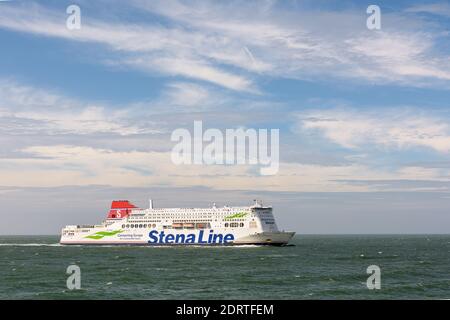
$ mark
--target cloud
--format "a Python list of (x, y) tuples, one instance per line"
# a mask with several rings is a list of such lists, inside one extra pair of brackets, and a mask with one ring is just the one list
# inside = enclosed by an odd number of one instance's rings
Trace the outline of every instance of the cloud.
[[(450, 78), (450, 72), (447, 55), (439, 53), (435, 48), (439, 40), (426, 25), (421, 25), (411, 17), (404, 16), (400, 13), (383, 14), (383, 30), (375, 32), (365, 29), (364, 16), (355, 11), (314, 11), (299, 5), (294, 11), (278, 6), (268, 1), (266, 6), (256, 7), (254, 2), (227, 3), (187, 1), (144, 2), (138, 0), (134, 2), (141, 8), (150, 12), (159, 14), (177, 23), (186, 25), (203, 34), (224, 39), (222, 49), (217, 45), (205, 50), (202, 46), (202, 51), (210, 58), (242, 68), (248, 71), (275, 77), (286, 77), (298, 79), (319, 79), (329, 76), (337, 78), (360, 79), (380, 84), (388, 82), (405, 85), (426, 86), (429, 79), (447, 82)], [(234, 10), (239, 5), (239, 11)]]
[[(0, 159), (0, 174), (10, 187), (52, 187), (70, 185), (103, 185), (127, 187), (169, 187), (206, 187), (218, 190), (225, 190), (319, 192), (363, 192), (395, 190), (408, 190), (407, 185), (393, 186), (385, 181), (414, 180), (418, 186), (421, 180), (428, 186), (433, 181), (450, 182), (449, 168), (443, 169), (412, 167), (403, 167), (395, 170), (383, 169), (354, 164), (353, 165), (333, 166), (292, 163), (281, 163), (279, 174), (275, 176), (261, 176), (255, 173), (254, 168), (248, 165), (174, 165), (170, 159), (170, 152), (116, 151), (109, 149), (67, 145), (54, 145), (50, 146), (34, 146), (25, 148), (19, 151), (29, 156), (25, 158)], [(442, 183), (437, 186), (442, 190)]]
[(93, 19), (83, 19), (81, 30), (72, 31), (67, 29), (64, 23), (66, 17), (63, 12), (57, 12), (32, 3), (27, 6), (5, 6), (0, 12), (0, 27), (6, 28), (18, 31), (82, 42), (89, 42), (102, 44), (121, 54), (114, 59), (114, 63), (132, 66), (140, 70), (151, 73), (160, 72), (164, 74), (187, 77), (211, 82), (220, 86), (239, 91), (256, 91), (252, 81), (241, 75), (224, 70), (198, 53), (211, 42), (220, 41), (220, 39), (209, 38), (203, 34), (176, 27), (169, 28), (156, 24), (125, 24), (117, 23), (113, 24)]
[[(396, 84), (419, 85), (449, 80), (449, 68), (444, 56), (436, 50), (436, 37), (430, 32), (400, 24), (395, 30), (389, 28), (389, 22), (399, 18), (387, 15), (380, 32), (366, 31), (361, 14), (353, 11), (315, 12), (308, 10), (287, 10), (267, 1), (266, 6), (256, 8), (255, 3), (183, 2), (138, 2), (138, 7), (146, 10), (141, 17), (152, 17), (151, 21), (131, 23), (117, 23), (86, 15), (80, 31), (69, 31), (64, 27), (65, 14), (35, 5), (27, 7), (14, 4), (0, 10), (0, 26), (11, 30), (90, 44), (100, 44), (109, 61), (154, 75), (171, 76), (172, 82), (165, 85), (162, 93), (158, 97), (124, 106), (111, 106), (72, 99), (63, 95), (9, 81), (0, 82), (0, 141), (3, 147), (0, 162), (0, 175), (8, 184), (22, 186), (47, 186), (104, 184), (134, 187), (161, 186), (206, 186), (214, 189), (319, 192), (399, 190), (408, 186), (395, 181), (417, 181), (416, 188), (445, 185), (449, 168), (424, 168), (419, 165), (392, 168), (374, 167), (369, 161), (336, 155), (336, 162), (326, 155), (320, 144), (308, 163), (304, 163), (305, 154), (293, 153), (288, 162), (281, 163), (279, 176), (257, 177), (255, 168), (246, 166), (174, 166), (170, 160), (170, 145), (167, 133), (175, 126), (190, 127), (200, 116), (208, 127), (256, 127), (263, 123), (268, 126), (278, 123), (284, 127), (288, 106), (252, 94), (250, 100), (231, 94), (228, 90), (259, 93), (258, 80), (276, 77), (302, 79), (342, 79), (363, 80), (383, 84), (390, 81)], [(331, 141), (349, 149), (365, 149), (359, 153), (373, 155), (364, 148), (375, 146), (379, 149), (400, 150), (422, 147), (447, 155), (450, 149), (448, 120), (415, 110), (387, 111), (358, 111), (347, 109), (310, 111), (297, 116), (299, 127), (304, 132), (317, 132)], [(297, 137), (287, 135), (285, 149), (300, 149)]]
[(167, 99), (174, 105), (199, 108), (209, 103), (212, 98), (210, 91), (209, 91), (203, 87), (196, 84), (183, 82), (176, 82), (168, 85), (169, 90), (166, 94)]
[(106, 107), (80, 102), (45, 90), (18, 84), (12, 81), (0, 80), (0, 130), (6, 134), (11, 135), (48, 134), (52, 135), (73, 134), (82, 134), (107, 133), (120, 135), (147, 134), (160, 132), (152, 122), (134, 122), (138, 116), (131, 113), (129, 109), (122, 109), (112, 110)]
[(448, 3), (443, 2), (441, 3), (427, 4), (421, 5), (417, 5), (410, 7), (405, 10), (406, 12), (417, 13), (427, 13), (444, 16), (449, 17), (450, 17), (450, 4)]
[(435, 44), (431, 36), (425, 33), (411, 34), (388, 32), (381, 31), (370, 39), (366, 37), (347, 40), (346, 42), (349, 46), (348, 50), (355, 56), (357, 56), (366, 61), (367, 66), (360, 69), (356, 76), (360, 76), (360, 73), (364, 73), (369, 78), (370, 76), (373, 80), (380, 79), (385, 79), (387, 74), (391, 80), (408, 81), (412, 78), (432, 78), (444, 80), (450, 80), (450, 73), (448, 69), (441, 66), (445, 65), (444, 59), (431, 59), (427, 54)]
[[(3, 134), (0, 138), (3, 148), (0, 158), (0, 177), (11, 187), (82, 185), (100, 184), (114, 186), (138, 187), (157, 186), (190, 187), (204, 186), (217, 190), (248, 190), (314, 192), (355, 192), (412, 190), (404, 181), (414, 181), (415, 191), (446, 188), (449, 175), (449, 166), (433, 167), (419, 164), (393, 168), (374, 167), (365, 154), (329, 164), (329, 156), (321, 152), (321, 164), (311, 161), (303, 164), (304, 156), (298, 155), (280, 164), (279, 175), (261, 178), (254, 166), (187, 165), (177, 166), (172, 163), (170, 155), (171, 145), (168, 133), (176, 126), (185, 125), (189, 130), (200, 111), (207, 126), (216, 125), (220, 128), (236, 124), (236, 116), (243, 116), (254, 128), (255, 118), (248, 119), (244, 115), (234, 115), (229, 107), (222, 113), (208, 107), (237, 102), (208, 87), (188, 82), (174, 82), (167, 85), (161, 96), (152, 102), (118, 108), (96, 105), (71, 99), (60, 94), (3, 80), (0, 89), (0, 127)], [(381, 148), (403, 149), (425, 147), (447, 154), (450, 150), (448, 123), (442, 118), (413, 109), (393, 110), (356, 111), (351, 109), (333, 109), (329, 110), (314, 110), (297, 115), (300, 131), (307, 132), (315, 131), (336, 143), (350, 149), (363, 149), (373, 144)], [(281, 158), (298, 143), (295, 136), (288, 138), (294, 143), (281, 150)], [(144, 112), (150, 106), (160, 110), (149, 121), (145, 120), (149, 115)], [(243, 106), (236, 104), (235, 109), (244, 112)], [(273, 105), (264, 106), (273, 112)], [(172, 121), (175, 112), (177, 121)], [(81, 135), (90, 135), (88, 140)]]
[(81, 30), (68, 31), (63, 22), (66, 17), (64, 13), (44, 8), (35, 4), (3, 6), (0, 12), (0, 27), (17, 31), (81, 42), (102, 44), (108, 49), (105, 54), (113, 55), (103, 61), (128, 66), (144, 72), (206, 81), (231, 90), (255, 93), (259, 93), (257, 82), (262, 77), (276, 77), (300, 79), (359, 79), (379, 84), (391, 83), (404, 85), (423, 86), (430, 85), (429, 80), (446, 83), (450, 78), (450, 69), (447, 56), (436, 49), (438, 41), (434, 33), (412, 17), (401, 13), (383, 14), (383, 29), (377, 32), (366, 30), (363, 16), (360, 11), (315, 11), (301, 6), (291, 11), (289, 5), (281, 6), (270, 2), (233, 2), (229, 3), (206, 1), (132, 1), (132, 6), (116, 3), (118, 9), (131, 11), (136, 10), (149, 14), (149, 19), (145, 22), (136, 23), (112, 22), (93, 17), (83, 18)]
[(450, 124), (444, 120), (416, 110), (408, 110), (402, 111), (398, 110), (358, 111), (347, 109), (329, 110), (312, 111), (304, 114), (298, 114), (299, 126), (301, 131), (318, 131), (331, 141), (349, 149), (362, 148), (375, 145), (382, 148), (399, 149), (405, 149), (421, 147), (425, 147), (441, 153), (450, 153)]
[[(203, 119), (205, 127), (234, 128), (238, 122), (241, 125), (263, 123), (267, 121), (267, 112), (274, 106), (266, 101), (242, 100), (229, 95), (226, 90), (202, 83), (181, 81), (169, 82), (164, 85), (158, 95), (123, 105), (78, 100), (56, 91), (23, 84), (13, 80), (0, 79), (0, 158), (25, 158), (29, 156), (20, 151), (26, 147), (61, 144), (66, 144), (111, 149), (117, 151), (142, 150), (149, 151), (166, 151), (171, 149), (170, 134), (174, 129), (181, 127), (192, 128), (194, 120)], [(253, 113), (256, 108), (259, 112), (257, 116), (253, 115), (251, 119), (247, 117), (249, 111)]]
[(253, 92), (254, 93), (258, 93), (258, 89), (254, 88), (252, 82), (245, 78), (217, 68), (212, 66), (209, 62), (181, 57), (163, 57), (145, 56), (136, 58), (126, 59), (125, 63), (150, 72), (155, 69), (170, 75), (179, 76), (183, 76), (188, 78), (206, 81), (232, 90)]

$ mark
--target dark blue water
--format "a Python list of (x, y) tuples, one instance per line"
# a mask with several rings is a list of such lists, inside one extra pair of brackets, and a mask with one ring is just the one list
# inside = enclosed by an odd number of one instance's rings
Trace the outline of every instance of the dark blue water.
[[(353, 236), (296, 236), (293, 242), (296, 246), (284, 247), (106, 247), (59, 246), (57, 236), (28, 236), (0, 237), (0, 299), (254, 299), (450, 299), (450, 235)], [(76, 263), (81, 269), (81, 290), (68, 290), (66, 286), (66, 267)], [(368, 290), (366, 284), (367, 277), (366, 270), (371, 264), (381, 267), (381, 290)]]

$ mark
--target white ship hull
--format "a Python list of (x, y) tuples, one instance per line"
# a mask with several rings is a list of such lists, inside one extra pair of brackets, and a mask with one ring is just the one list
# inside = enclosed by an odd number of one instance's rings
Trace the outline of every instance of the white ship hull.
[[(61, 237), (60, 244), (67, 245), (139, 245), (144, 246), (151, 245), (155, 246), (172, 245), (207, 245), (211, 246), (224, 245), (267, 245), (280, 246), (288, 244), (289, 242), (295, 234), (295, 232), (277, 232), (273, 233), (266, 232), (262, 233), (258, 233), (245, 236), (237, 236), (231, 241), (214, 241), (208, 242), (208, 238), (204, 236), (200, 240), (197, 234), (194, 241), (179, 241), (152, 242), (147, 234), (132, 234), (123, 233), (124, 237), (108, 237), (108, 239), (102, 240), (92, 240), (84, 238), (65, 237)], [(174, 230), (170, 235), (176, 236), (183, 233)]]
[(64, 245), (142, 245), (158, 246), (191, 245), (219, 246), (240, 245), (286, 245), (296, 233), (279, 231), (276, 226), (271, 207), (264, 207), (257, 205), (249, 207), (197, 208), (170, 208), (154, 209), (152, 204), (149, 209), (138, 209), (127, 201), (114, 201), (107, 219), (102, 224), (93, 226), (66, 226), (62, 231), (60, 243)]

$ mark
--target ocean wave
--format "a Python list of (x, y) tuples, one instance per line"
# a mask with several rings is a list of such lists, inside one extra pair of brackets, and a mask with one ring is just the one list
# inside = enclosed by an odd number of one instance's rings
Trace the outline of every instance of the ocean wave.
[(0, 246), (9, 246), (28, 247), (42, 247), (40, 246), (47, 247), (58, 247), (63, 246), (59, 243), (46, 244), (44, 243), (0, 243)]

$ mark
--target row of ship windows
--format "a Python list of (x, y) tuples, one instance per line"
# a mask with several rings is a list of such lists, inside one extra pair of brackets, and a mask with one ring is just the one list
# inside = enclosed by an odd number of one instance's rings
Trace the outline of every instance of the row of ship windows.
[[(207, 216), (215, 215), (213, 216), (222, 215), (227, 215), (241, 213), (249, 214), (249, 212), (213, 212), (215, 213), (209, 212), (178, 212), (172, 213), (162, 212), (164, 213), (158, 212), (160, 213), (151, 213), (147, 215), (160, 216), (166, 216), (183, 215), (181, 216), (192, 215), (196, 216), (203, 215), (209, 215)], [(132, 214), (132, 216), (137, 217), (142, 217), (146, 215), (136, 214)]]
[[(173, 222), (199, 222), (199, 220), (202, 222), (209, 221), (207, 222), (211, 222), (214, 220), (210, 219), (202, 219), (199, 217), (196, 219), (185, 219), (181, 217), (179, 218), (181, 219), (174, 219)], [(216, 219), (215, 221), (217, 221)]]
[[(199, 222), (197, 221), (201, 218), (199, 217), (196, 219), (185, 219), (182, 217), (179, 218), (181, 219), (173, 219), (173, 222), (177, 223), (178, 222)], [(159, 220), (148, 220), (142, 221), (132, 220), (127, 221), (130, 223), (140, 223), (138, 224), (145, 223), (157, 222), (159, 223), (163, 221)], [(231, 219), (223, 219), (220, 221), (229, 221), (231, 220), (235, 222), (238, 221), (246, 221), (246, 219), (238, 219), (235, 218)], [(202, 222), (212, 222), (214, 221), (211, 219), (201, 219)], [(213, 220), (216, 221), (217, 223), (217, 219)], [(165, 220), (166, 222), (169, 220)]]
[[(156, 216), (152, 218), (161, 219), (178, 219), (186, 219), (186, 215), (178, 215), (174, 216)], [(207, 219), (211, 220), (211, 216), (189, 216), (190, 218), (197, 219), (201, 219), (205, 220)], [(144, 222), (140, 220), (142, 220), (146, 218), (142, 218), (132, 217), (132, 219), (137, 221), (142, 222)]]
[[(168, 218), (178, 218), (176, 217), (183, 218), (191, 218), (196, 219), (201, 218), (205, 219), (220, 218), (224, 218), (228, 216), (230, 216), (230, 214), (219, 215), (217, 214), (213, 215), (197, 214), (169, 214), (167, 215), (159, 215), (151, 217), (153, 218), (163, 218), (161, 219)], [(136, 218), (139, 219), (144, 219), (142, 218)]]
[[(226, 218), (227, 215), (224, 216), (218, 215), (213, 216), (209, 215), (184, 215), (180, 214), (182, 215), (169, 215), (159, 216), (161, 215), (150, 217), (153, 218), (159, 219), (170, 218), (196, 218), (209, 219), (217, 217), (222, 218)], [(148, 219), (147, 217), (129, 217), (136, 220), (142, 220), (147, 218)]]
[[(232, 208), (234, 209), (218, 210), (211, 211), (211, 209), (186, 209), (164, 210), (157, 210), (153, 209), (152, 213), (160, 214), (163, 213), (180, 213), (178, 212), (187, 213), (196, 213), (198, 212), (212, 214), (222, 213), (237, 212), (249, 212), (251, 211), (245, 208)], [(135, 213), (133, 214), (146, 214), (144, 213), (138, 213), (143, 211), (134, 211)], [(262, 212), (268, 212), (266, 211), (259, 211)]]
[[(194, 223), (199, 222), (199, 220), (201, 220), (201, 222), (212, 222), (213, 220), (211, 219), (175, 219), (170, 221), (177, 223), (189, 222)], [(140, 224), (145, 223), (150, 223), (155, 222), (160, 223), (164, 221), (160, 220), (157, 220), (143, 221), (129, 220), (126, 222), (131, 223), (136, 223)], [(168, 222), (170, 220), (165, 220), (165, 222)], [(217, 221), (216, 219), (215, 221)]]
[[(122, 228), (144, 228), (151, 227), (155, 228), (156, 226), (156, 224), (124, 224), (123, 223)], [(227, 227), (244, 227), (244, 223), (240, 222), (242, 223), (225, 223), (224, 226)]]
[(156, 224), (147, 224), (149, 225), (145, 224), (124, 224), (123, 223), (122, 228), (144, 228), (151, 227), (155, 228), (156, 226)]
[(244, 223), (225, 223), (225, 227), (244, 227)]

